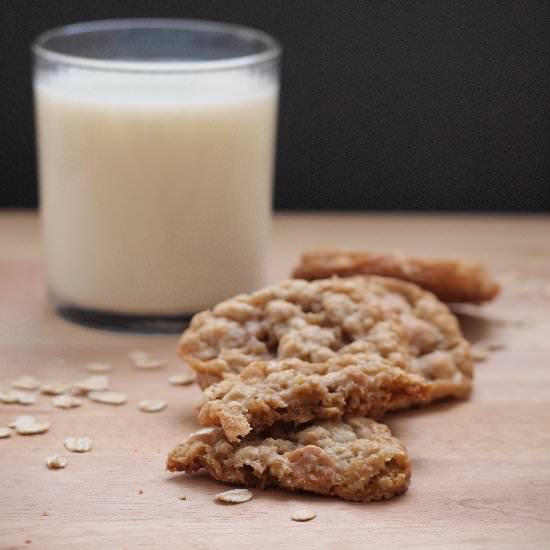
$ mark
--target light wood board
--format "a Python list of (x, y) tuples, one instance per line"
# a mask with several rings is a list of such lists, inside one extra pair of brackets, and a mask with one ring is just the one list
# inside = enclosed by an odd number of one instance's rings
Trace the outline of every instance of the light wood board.
[[(278, 215), (274, 222), (270, 275), (271, 282), (286, 276), (300, 251), (314, 245), (323, 244), (480, 259), (498, 273), (517, 272), (503, 276), (508, 285), (501, 298), (488, 307), (467, 309), (461, 318), (466, 335), (472, 340), (497, 342), (505, 346), (476, 367), (475, 393), (468, 402), (446, 402), (420, 410), (391, 415), (386, 419), (394, 433), (406, 443), (413, 461), (413, 478), (406, 495), (384, 503), (364, 504), (276, 490), (256, 491), (253, 501), (232, 507), (214, 503), (213, 496), (225, 486), (204, 476), (170, 475), (164, 471), (164, 459), (171, 447), (196, 428), (194, 406), (199, 395), (198, 388), (169, 386), (168, 376), (179, 371), (175, 336), (139, 336), (86, 329), (58, 318), (47, 304), (41, 261), (37, 218), (34, 213), (0, 211), (0, 389), (20, 374), (32, 374), (43, 381), (78, 380), (88, 375), (83, 366), (89, 361), (107, 361), (113, 363), (112, 387), (130, 394), (129, 404), (116, 408), (86, 401), (79, 410), (56, 410), (44, 395), (32, 407), (0, 404), (0, 426), (25, 413), (52, 422), (47, 434), (0, 440), (0, 548), (81, 549), (197, 548), (345, 549), (350, 548), (550, 548), (550, 218), (544, 216)], [(154, 372), (138, 372), (130, 367), (127, 353), (142, 348), (169, 361), (167, 368)], [(80, 456), (62, 449), (65, 436), (91, 437), (95, 450)], [(137, 410), (137, 401), (147, 398), (167, 399), (169, 407), (159, 414), (146, 414)], [(44, 458), (55, 451), (69, 456), (66, 470), (48, 471)], [(291, 512), (304, 506), (317, 512), (317, 519), (301, 525), (290, 520)]]

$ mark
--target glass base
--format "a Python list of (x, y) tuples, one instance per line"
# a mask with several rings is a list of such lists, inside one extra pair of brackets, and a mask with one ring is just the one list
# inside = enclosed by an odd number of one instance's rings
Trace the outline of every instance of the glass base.
[(147, 334), (179, 334), (187, 327), (194, 313), (173, 316), (135, 315), (120, 314), (59, 303), (56, 299), (52, 298), (55, 309), (62, 318), (89, 327), (106, 330)]

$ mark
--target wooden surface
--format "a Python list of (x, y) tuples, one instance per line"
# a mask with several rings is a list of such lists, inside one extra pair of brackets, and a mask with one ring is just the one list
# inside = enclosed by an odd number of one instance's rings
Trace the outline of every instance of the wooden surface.
[[(440, 404), (387, 417), (391, 430), (406, 443), (413, 461), (412, 486), (404, 496), (384, 503), (356, 504), (330, 498), (286, 493), (278, 490), (254, 491), (255, 499), (243, 505), (226, 506), (213, 503), (213, 495), (225, 487), (203, 476), (168, 475), (164, 470), (165, 454), (196, 426), (194, 410), (198, 389), (170, 387), (166, 379), (180, 368), (175, 357), (176, 337), (116, 334), (79, 327), (56, 317), (46, 302), (41, 264), (37, 218), (34, 214), (0, 212), (0, 388), (20, 374), (32, 374), (43, 381), (84, 379), (84, 363), (95, 360), (113, 362), (112, 387), (130, 394), (128, 405), (117, 408), (86, 401), (80, 410), (56, 410), (44, 395), (32, 407), (0, 404), (0, 426), (25, 413), (52, 422), (48, 434), (0, 440), (0, 548), (104, 549), (141, 548), (338, 548), (550, 548), (550, 217), (364, 215), (360, 216), (284, 215), (275, 219), (270, 278), (274, 281), (285, 276), (301, 250), (317, 243), (480, 259), (503, 277), (508, 286), (498, 302), (483, 308), (467, 308), (460, 319), (470, 340), (498, 342), (505, 346), (476, 367), (475, 391), (469, 402)], [(137, 372), (129, 367), (127, 353), (142, 348), (170, 361), (162, 372)], [(82, 456), (63, 451), (63, 438), (74, 435), (92, 438), (95, 450)], [(166, 410), (155, 415), (137, 411), (137, 400), (160, 397), (170, 403)], [(70, 461), (66, 470), (48, 471), (43, 463), (46, 455), (62, 451)], [(304, 506), (317, 512), (316, 520), (303, 524), (290, 521), (291, 511)]]

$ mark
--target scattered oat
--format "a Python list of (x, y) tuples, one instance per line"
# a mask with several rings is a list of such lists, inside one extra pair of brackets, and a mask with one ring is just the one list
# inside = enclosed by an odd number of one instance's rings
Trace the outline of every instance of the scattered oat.
[(316, 513), (310, 510), (304, 509), (299, 509), (297, 510), (296, 510), (292, 513), (291, 518), (293, 521), (302, 522), (310, 521), (316, 517)]
[(102, 362), (89, 362), (91, 363), (87, 363), (86, 368), (88, 371), (96, 373), (104, 373), (108, 372), (112, 370), (112, 366), (110, 363)]
[(187, 500), (187, 496), (184, 495), (177, 498), (180, 500), (185, 501)]
[(64, 440), (64, 445), (66, 449), (72, 452), (81, 453), (88, 452), (92, 450), (92, 444), (89, 438), (83, 437), (69, 437)]
[(46, 457), (46, 464), (49, 469), (62, 469), (66, 467), (68, 462), (67, 458), (58, 454), (55, 454), (50, 456)]
[(111, 391), (92, 391), (87, 395), (92, 401), (106, 404), (115, 405), (121, 405), (127, 402), (127, 395), (123, 393)]
[(19, 392), (16, 392), (12, 390), (0, 390), (0, 402), (6, 404), (10, 404), (17, 403), (18, 399)]
[(45, 421), (38, 421), (35, 417), (31, 416), (18, 416), (13, 423), (10, 423), (10, 427), (14, 427), (19, 435), (32, 435), (44, 433), (48, 430), (50, 426), (49, 422)]
[(73, 385), (69, 383), (59, 382), (54, 382), (46, 384), (41, 387), (41, 393), (47, 395), (51, 396), (55, 396), (63, 394), (69, 390)]
[(144, 492), (141, 488), (138, 492), (139, 495), (143, 495), (144, 493)]
[(36, 400), (36, 396), (33, 394), (26, 393), (20, 392), (16, 392), (17, 396), (17, 403), (23, 405), (31, 405), (35, 404)]
[(196, 379), (195, 374), (191, 373), (181, 373), (183, 374), (178, 374), (170, 376), (169, 380), (170, 384), (175, 385), (189, 385), (194, 383)]
[(46, 511), (44, 511), (41, 515), (45, 517), (48, 516), (48, 512)]
[(133, 362), (138, 361), (142, 359), (146, 359), (151, 358), (151, 355), (147, 352), (137, 350), (129, 353), (129, 357), (132, 361)]
[(488, 350), (493, 351), (500, 351), (506, 349), (506, 346), (502, 343), (494, 342), (492, 343), (487, 343), (486, 346)]
[(147, 412), (159, 412), (165, 409), (167, 405), (167, 402), (162, 400), (141, 400), (138, 406), (140, 411)]
[(12, 387), (23, 390), (34, 390), (39, 389), (40, 383), (37, 379), (32, 376), (21, 376), (12, 382)]
[(246, 502), (252, 499), (253, 495), (249, 490), (245, 489), (233, 489), (215, 495), (215, 500), (221, 502), (233, 504), (242, 503)]
[(475, 345), (471, 347), (471, 354), (473, 359), (478, 362), (483, 361), (484, 361), (489, 357), (490, 353), (489, 349), (487, 347), (479, 345)]
[(494, 318), (486, 319), (498, 326), (514, 328), (518, 328), (519, 329), (528, 327), (534, 324), (534, 321), (529, 319), (516, 319)]
[(81, 394), (85, 394), (89, 392), (102, 391), (109, 389), (109, 378), (106, 376), (99, 375), (90, 377), (83, 381), (75, 383), (74, 386), (77, 393)]
[(8, 427), (0, 427), (0, 439), (10, 438), (12, 433), (10, 428)]
[(216, 428), (212, 427), (205, 427), (191, 433), (188, 437), (196, 436), (201, 435), (206, 435), (216, 431)]
[(53, 398), (51, 403), (56, 407), (65, 409), (69, 409), (79, 407), (82, 405), (82, 401), (74, 396), (66, 395), (60, 395)]
[(25, 539), (25, 544), (32, 544), (32, 539)]
[(141, 370), (154, 370), (162, 368), (166, 366), (166, 362), (156, 359), (152, 357), (144, 357), (134, 360), (134, 367)]

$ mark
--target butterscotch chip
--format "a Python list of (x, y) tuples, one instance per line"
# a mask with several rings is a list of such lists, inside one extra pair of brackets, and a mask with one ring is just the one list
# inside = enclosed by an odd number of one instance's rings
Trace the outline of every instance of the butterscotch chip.
[(411, 257), (396, 253), (382, 254), (331, 249), (317, 249), (304, 254), (293, 272), (293, 277), (309, 280), (329, 278), (335, 275), (343, 277), (358, 275), (377, 275), (395, 278), (414, 283), (438, 296), (442, 300), (448, 302), (462, 302), (481, 303), (492, 299), (499, 294), (500, 288), (497, 282), (481, 264), (459, 260), (435, 259)]
[(40, 385), (40, 383), (35, 377), (31, 376), (22, 376), (12, 381), (12, 387), (23, 390), (30, 390), (30, 391), (38, 389)]
[(69, 390), (73, 385), (68, 383), (62, 382), (52, 382), (54, 383), (49, 383), (42, 386), (40, 392), (45, 395), (55, 396), (63, 394)]
[(316, 517), (316, 513), (310, 510), (304, 509), (301, 509), (294, 511), (291, 516), (292, 521), (303, 522), (310, 521)]
[(8, 427), (0, 427), (0, 439), (8, 438), (11, 437), (12, 433), (11, 429)]
[(52, 398), (52, 404), (56, 407), (64, 409), (69, 409), (79, 407), (82, 405), (82, 401), (74, 396), (66, 395), (60, 395)]
[(223, 380), (207, 388), (203, 395), (198, 418), (201, 425), (222, 426), (229, 441), (237, 441), (254, 429), (260, 431), (278, 422), (304, 423), (314, 419), (337, 419), (349, 413), (379, 419), (386, 411), (422, 403), (428, 399), (434, 386), (421, 377), (394, 366), (377, 355), (359, 354), (350, 354), (334, 357), (323, 363), (309, 363), (296, 359), (266, 362), (256, 362), (247, 367), (238, 375), (229, 375)]
[(271, 286), (248, 295), (241, 295), (221, 303), (212, 310), (197, 314), (180, 339), (179, 354), (198, 374), (198, 382), (203, 388), (222, 379), (227, 373), (238, 373), (255, 360), (278, 361), (293, 358), (312, 363), (322, 363), (339, 356), (360, 353), (380, 356), (397, 366), (419, 375), (434, 384), (427, 402), (449, 396), (466, 398), (471, 390), (473, 369), (469, 345), (462, 335), (456, 318), (447, 307), (432, 294), (413, 284), (385, 277), (361, 276), (346, 278), (336, 278), (316, 281), (290, 280)]
[(88, 452), (92, 450), (92, 444), (89, 438), (83, 437), (69, 437), (64, 440), (64, 445), (66, 449), (72, 452), (81, 453)]
[(46, 458), (46, 464), (48, 468), (53, 470), (66, 468), (68, 462), (67, 458), (58, 454), (54, 454)]
[(213, 478), (238, 485), (263, 487), (276, 486), (289, 490), (301, 490), (328, 495), (336, 495), (348, 500), (363, 501), (387, 499), (406, 491), (410, 477), (410, 463), (404, 446), (392, 435), (387, 427), (367, 418), (351, 417), (344, 420), (319, 422), (307, 427), (276, 426), (263, 435), (253, 433), (239, 443), (230, 443), (221, 429), (217, 429), (208, 434), (191, 436), (187, 441), (173, 450), (167, 461), (167, 470), (191, 473), (205, 468)]
[(15, 419), (14, 423), (10, 424), (10, 427), (13, 426), (18, 434), (23, 435), (30, 435), (41, 434), (47, 431), (50, 426), (49, 422), (45, 421), (38, 421), (35, 417), (31, 416), (20, 416)]
[(112, 366), (110, 363), (104, 362), (90, 362), (86, 364), (86, 369), (91, 372), (97, 373), (99, 374), (108, 372), (112, 370)]
[(215, 495), (215, 500), (226, 503), (233, 504), (243, 503), (248, 501), (252, 499), (253, 497), (252, 493), (246, 489), (233, 489)]
[(127, 402), (127, 395), (123, 393), (119, 392), (109, 391), (93, 391), (88, 393), (89, 399), (95, 402), (112, 405), (121, 405)]
[(196, 375), (193, 373), (184, 373), (182, 374), (178, 374), (170, 376), (169, 380), (170, 384), (175, 385), (188, 385), (193, 384), (196, 380)]
[(146, 412), (159, 412), (163, 410), (167, 407), (167, 402), (162, 400), (141, 400), (138, 405), (139, 410)]

